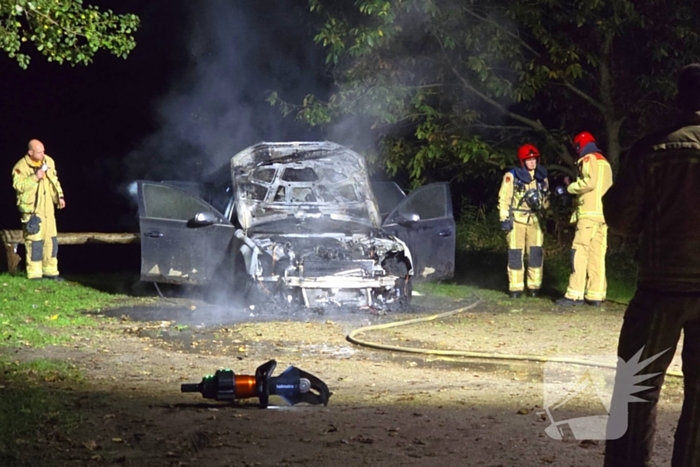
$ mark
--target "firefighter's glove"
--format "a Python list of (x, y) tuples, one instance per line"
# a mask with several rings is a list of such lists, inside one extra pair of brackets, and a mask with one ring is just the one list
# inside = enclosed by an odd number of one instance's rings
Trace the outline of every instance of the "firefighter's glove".
[(501, 229), (506, 232), (510, 232), (513, 228), (513, 223), (512, 219), (508, 219), (504, 221), (501, 221)]
[(571, 195), (568, 192), (567, 188), (564, 186), (559, 186), (555, 187), (554, 192), (561, 201), (560, 201), (563, 206), (570, 206), (572, 199)]
[(32, 235), (39, 233), (40, 229), (41, 219), (38, 215), (33, 214), (28, 221), (24, 226), (27, 234)]

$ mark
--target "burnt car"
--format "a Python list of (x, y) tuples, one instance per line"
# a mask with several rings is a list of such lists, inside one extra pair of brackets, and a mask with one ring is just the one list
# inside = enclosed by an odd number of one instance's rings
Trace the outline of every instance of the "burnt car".
[[(413, 281), (434, 280), (452, 277), (454, 269), (455, 231), (449, 188), (446, 183), (431, 184), (405, 194), (395, 183), (370, 184), (364, 158), (348, 148), (329, 142), (263, 142), (250, 147), (233, 156), (228, 167), (230, 179), (208, 184), (173, 181), (137, 181), (141, 248), (141, 278), (145, 282), (206, 285), (240, 293), (250, 301), (267, 300), (310, 307), (347, 306), (384, 309), (410, 302)], [(380, 204), (375, 197), (375, 189), (381, 196)]]

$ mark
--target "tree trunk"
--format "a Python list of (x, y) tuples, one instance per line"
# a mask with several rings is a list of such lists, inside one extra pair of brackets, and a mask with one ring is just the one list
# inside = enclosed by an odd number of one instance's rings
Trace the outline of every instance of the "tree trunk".
[(605, 155), (612, 167), (614, 173), (616, 172), (619, 165), (620, 154), (621, 150), (620, 139), (620, 131), (624, 118), (618, 118), (613, 94), (614, 82), (612, 66), (613, 60), (613, 45), (614, 33), (607, 33), (603, 39), (601, 46), (602, 57), (600, 69), (600, 83), (601, 101), (605, 109), (602, 114), (605, 124), (605, 129), (608, 143), (606, 148)]

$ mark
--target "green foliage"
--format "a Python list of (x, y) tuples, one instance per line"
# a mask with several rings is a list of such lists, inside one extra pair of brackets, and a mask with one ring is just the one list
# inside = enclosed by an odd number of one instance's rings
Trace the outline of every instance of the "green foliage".
[(629, 303), (633, 296), (636, 290), (636, 282), (638, 271), (637, 265), (634, 261), (632, 256), (627, 251), (609, 251), (606, 260), (608, 287), (608, 299), (625, 303)]
[(505, 238), (505, 234), (501, 229), (497, 210), (493, 209), (487, 212), (482, 208), (478, 209), (469, 205), (465, 205), (462, 209), (457, 227), (456, 246), (459, 251), (465, 251), (505, 252), (507, 249), (507, 244)]
[[(501, 231), (496, 210), (476, 209), (470, 206), (463, 208), (457, 227), (456, 242), (456, 270), (453, 285), (469, 287), (472, 293), (474, 287), (484, 290), (495, 291), (497, 296), (502, 297), (507, 288), (507, 245), (504, 232)], [(567, 235), (560, 238), (556, 237), (556, 228), (545, 233), (544, 248), (545, 254), (543, 288), (554, 295), (552, 298), (560, 298), (566, 290), (571, 269), (570, 258), (570, 249), (573, 236)], [(633, 260), (633, 254), (626, 248), (609, 248), (606, 261), (608, 286), (608, 299), (628, 304), (636, 289), (637, 267)], [(454, 296), (460, 294), (446, 285), (426, 285), (424, 290)], [(463, 296), (468, 296), (467, 289), (458, 288)]]
[(322, 0), (309, 0), (310, 10), (324, 20), (315, 39), (326, 51), (337, 88), (326, 102), (309, 95), (302, 103), (285, 103), (276, 95), (269, 101), (310, 125), (330, 126), (349, 118), (366, 122), (361, 131), (374, 134), (380, 152), (376, 162), (391, 173), (402, 171), (418, 183), (432, 178), (467, 178), (475, 174), (495, 174), (514, 161), (515, 147), (526, 141), (539, 145), (546, 163), (560, 171), (571, 173), (573, 164), (569, 151), (570, 136), (584, 129), (597, 134), (614, 166), (621, 152), (638, 137), (668, 120), (672, 105), (675, 72), (683, 64), (700, 59), (700, 19), (689, 0), (624, 0), (553, 2), (549, 0), (357, 0), (352, 4)]
[[(622, 252), (609, 251), (606, 259), (607, 299), (626, 304), (632, 299), (636, 290), (637, 267), (629, 254)], [(568, 249), (561, 248), (552, 252), (545, 260), (544, 277), (544, 282), (547, 288), (558, 291), (562, 297), (567, 288), (571, 267)]]
[(98, 320), (83, 313), (84, 310), (98, 311), (102, 308), (126, 297), (108, 294), (71, 282), (57, 283), (50, 281), (32, 282), (22, 277), (5, 274), (0, 274), (0, 288), (2, 292), (0, 302), (0, 346), (21, 345), (38, 347), (66, 342), (81, 328), (94, 327)]
[(12, 58), (16, 59), (20, 67), (27, 68), (31, 59), (24, 48), (26, 43), (30, 42), (50, 61), (54, 61), (60, 64), (67, 62), (73, 64), (90, 64), (97, 50), (104, 49), (116, 56), (125, 58), (136, 45), (133, 35), (139, 26), (139, 18), (132, 14), (119, 15), (109, 10), (101, 11), (95, 6), (83, 6), (82, 0), (0, 0), (0, 48)]

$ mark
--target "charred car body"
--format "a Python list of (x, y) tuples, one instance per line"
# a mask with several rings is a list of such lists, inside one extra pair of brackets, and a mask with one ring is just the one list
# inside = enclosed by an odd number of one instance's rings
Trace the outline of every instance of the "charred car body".
[[(230, 162), (230, 181), (216, 185), (185, 182), (138, 182), (139, 215), (142, 253), (141, 280), (166, 283), (212, 285), (241, 292), (251, 301), (269, 300), (312, 307), (335, 305), (384, 309), (410, 302), (412, 282), (452, 277), (454, 267), (454, 222), (447, 183), (428, 185), (406, 195), (394, 183), (370, 184), (364, 159), (349, 149), (330, 142), (291, 142), (287, 143), (259, 143), (235, 155)], [(374, 191), (382, 197), (378, 204)]]

